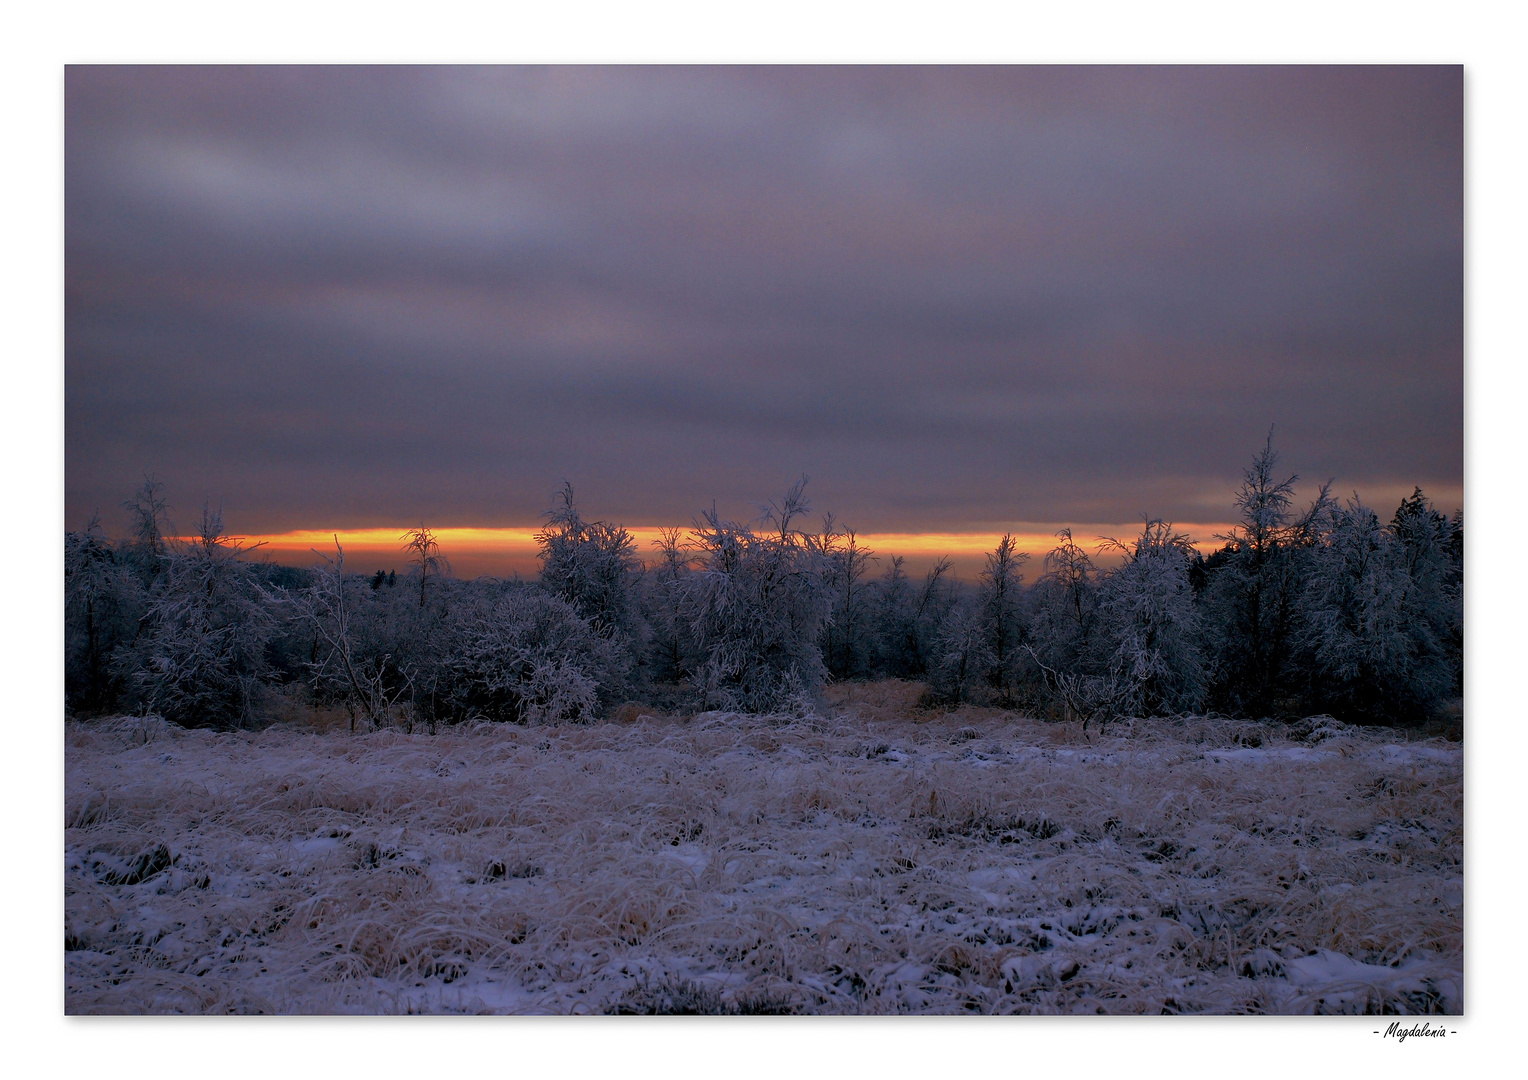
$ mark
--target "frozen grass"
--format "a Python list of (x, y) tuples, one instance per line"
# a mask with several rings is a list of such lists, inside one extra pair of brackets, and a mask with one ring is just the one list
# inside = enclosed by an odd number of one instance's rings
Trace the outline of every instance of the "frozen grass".
[(715, 714), (577, 727), (482, 726), (433, 736), (296, 730), (217, 734), (128, 719), (67, 725), (65, 988), (68, 1012), (1301, 1013), (1462, 1010), (1462, 782), (1459, 744), (1317, 723), (1294, 728), (1207, 719), (1133, 722), (1100, 735), (991, 710), (920, 713), (915, 685), (841, 687), (826, 718), (798, 722)]

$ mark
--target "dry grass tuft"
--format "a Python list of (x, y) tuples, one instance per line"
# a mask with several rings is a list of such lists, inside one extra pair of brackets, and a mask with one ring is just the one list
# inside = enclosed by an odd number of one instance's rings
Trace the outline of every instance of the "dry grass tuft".
[(1462, 778), (1458, 743), (1312, 721), (1290, 727), (1203, 717), (1118, 723), (1104, 735), (988, 709), (921, 710), (916, 683), (834, 687), (827, 716), (801, 721), (710, 713), (686, 719), (625, 706), (609, 725), (533, 727), (481, 725), (432, 735), (300, 731), (217, 734), (133, 718), (68, 724), (66, 807), (66, 1004), (70, 1012), (1164, 1013), (1459, 1012), (1462, 1007)]

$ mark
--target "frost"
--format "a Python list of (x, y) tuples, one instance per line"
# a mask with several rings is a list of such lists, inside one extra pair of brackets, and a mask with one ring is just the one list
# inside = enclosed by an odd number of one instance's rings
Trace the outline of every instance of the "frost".
[(721, 712), (627, 723), (479, 724), (428, 734), (294, 731), (220, 734), (118, 720), (69, 724), (66, 768), (65, 961), (69, 1012), (780, 1012), (861, 1013), (1458, 1012), (1462, 1007), (1462, 758), (1456, 745), (1348, 728), (1308, 747), (1298, 733), (1211, 718), (1129, 722), (1084, 741), (1078, 728), (972, 707), (937, 717), (911, 709), (922, 688), (893, 683), (830, 693), (812, 720)]

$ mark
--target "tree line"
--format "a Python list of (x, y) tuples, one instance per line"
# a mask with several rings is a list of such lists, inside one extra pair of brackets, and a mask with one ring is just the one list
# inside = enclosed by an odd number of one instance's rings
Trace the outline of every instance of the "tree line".
[(265, 563), (224, 531), (219, 511), (204, 506), (194, 540), (169, 538), (162, 485), (150, 478), (129, 501), (133, 534), (111, 542), (95, 520), (65, 538), (65, 698), (73, 713), (153, 712), (187, 726), (257, 724), (280, 700), (343, 708), (354, 726), (436, 727), (478, 719), (536, 723), (592, 720), (625, 700), (666, 708), (809, 715), (829, 681), (894, 677), (925, 682), (930, 704), (985, 704), (1102, 725), (1120, 717), (1217, 711), (1233, 716), (1286, 718), (1322, 713), (1360, 723), (1417, 723), (1462, 694), (1463, 515), (1444, 516), (1418, 488), (1386, 521), (1356, 497), (1338, 501), (1327, 486), (1303, 510), (1294, 507), (1294, 475), (1280, 480), (1271, 440), (1247, 467), (1234, 499), (1236, 527), (1206, 556), (1164, 520), (1148, 520), (1134, 538), (1101, 540), (1091, 553), (1065, 529), (1038, 567), (1005, 535), (973, 581), (959, 581), (946, 558), (914, 577), (899, 556), (879, 557), (829, 515), (814, 519), (802, 479), (750, 523), (723, 519), (712, 507), (688, 531), (668, 529), (646, 554), (620, 525), (584, 518), (567, 484), (544, 516), (536, 580), (456, 579), (432, 532), (422, 525), (399, 538), (408, 569), (368, 576), (347, 571), (339, 544), (313, 569)]

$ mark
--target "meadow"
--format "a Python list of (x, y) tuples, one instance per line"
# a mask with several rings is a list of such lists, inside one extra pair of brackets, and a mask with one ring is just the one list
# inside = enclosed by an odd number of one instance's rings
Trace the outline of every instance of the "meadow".
[(393, 729), (358, 731), (314, 713), (256, 730), (187, 729), (150, 716), (71, 720), (65, 725), (65, 964), (67, 1013), (1048, 1013), (1457, 1013), (1462, 1011), (1462, 756), (1457, 724), (1405, 729), (1349, 726), (1321, 716), (1290, 724), (1198, 716), (1113, 722), (1104, 731), (984, 706), (930, 708), (921, 684), (887, 680), (828, 686), (822, 708), (809, 716), (659, 713), (628, 703), (599, 723), (461, 724), (430, 734)]

